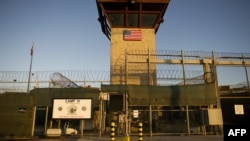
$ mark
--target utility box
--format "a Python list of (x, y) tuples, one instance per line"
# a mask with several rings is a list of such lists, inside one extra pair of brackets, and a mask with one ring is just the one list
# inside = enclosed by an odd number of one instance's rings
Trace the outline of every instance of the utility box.
[(202, 110), (202, 120), (205, 125), (221, 125), (223, 124), (222, 111), (221, 109), (217, 108), (213, 109)]

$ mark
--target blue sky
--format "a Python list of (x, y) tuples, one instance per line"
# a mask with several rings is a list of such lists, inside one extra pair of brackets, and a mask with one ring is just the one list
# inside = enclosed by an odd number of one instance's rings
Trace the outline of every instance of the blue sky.
[[(0, 0), (0, 71), (28, 71), (30, 62), (30, 49), (33, 42), (35, 46), (32, 71), (67, 70), (109, 70), (110, 58), (110, 42), (102, 32), (100, 25), (97, 19), (98, 15), (95, 0)], [(156, 36), (156, 42), (157, 50), (173, 50), (196, 51), (232, 52), (239, 53), (250, 53), (250, 0), (171, 0), (164, 17), (164, 22), (160, 27)], [(219, 80), (222, 84), (235, 83), (246, 81), (245, 76), (244, 68), (230, 68), (220, 68)], [(248, 74), (250, 72), (248, 67)]]

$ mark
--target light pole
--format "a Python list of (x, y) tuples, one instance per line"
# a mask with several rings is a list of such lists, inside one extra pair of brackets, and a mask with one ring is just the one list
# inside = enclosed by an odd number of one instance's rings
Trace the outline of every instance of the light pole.
[(33, 45), (32, 45), (30, 54), (31, 56), (30, 64), (29, 73), (28, 82), (27, 91), (27, 95), (29, 92), (30, 82), (31, 72), (32, 66), (33, 54), (34, 46), (34, 42)]

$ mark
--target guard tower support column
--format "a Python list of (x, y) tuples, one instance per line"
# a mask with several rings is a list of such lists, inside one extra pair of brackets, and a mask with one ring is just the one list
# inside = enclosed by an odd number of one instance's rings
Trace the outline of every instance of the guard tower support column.
[[(142, 61), (148, 60), (148, 52), (155, 53), (155, 34), (153, 29), (134, 29), (118, 28), (113, 28), (111, 34), (111, 48), (110, 53), (111, 55), (110, 60), (111, 68), (110, 66), (111, 72), (111, 83), (114, 84), (139, 84), (137, 85), (143, 84), (145, 85), (150, 84), (152, 85), (156, 78), (156, 64), (140, 63)], [(132, 32), (135, 30), (137, 30), (142, 33), (141, 34), (142, 38), (141, 41), (131, 41), (123, 40), (123, 36), (125, 30)], [(150, 74), (148, 74), (148, 69), (150, 64)], [(125, 61), (126, 59), (126, 53), (128, 54), (127, 57), (127, 61)], [(151, 77), (151, 79), (149, 78), (147, 77)], [(132, 62), (134, 63), (129, 63)]]

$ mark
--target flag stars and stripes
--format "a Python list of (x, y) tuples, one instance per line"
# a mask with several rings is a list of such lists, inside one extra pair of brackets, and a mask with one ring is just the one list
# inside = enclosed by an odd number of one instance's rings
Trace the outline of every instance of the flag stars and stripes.
[(124, 30), (123, 33), (123, 40), (130, 41), (141, 41), (142, 39), (142, 34), (141, 30)]

